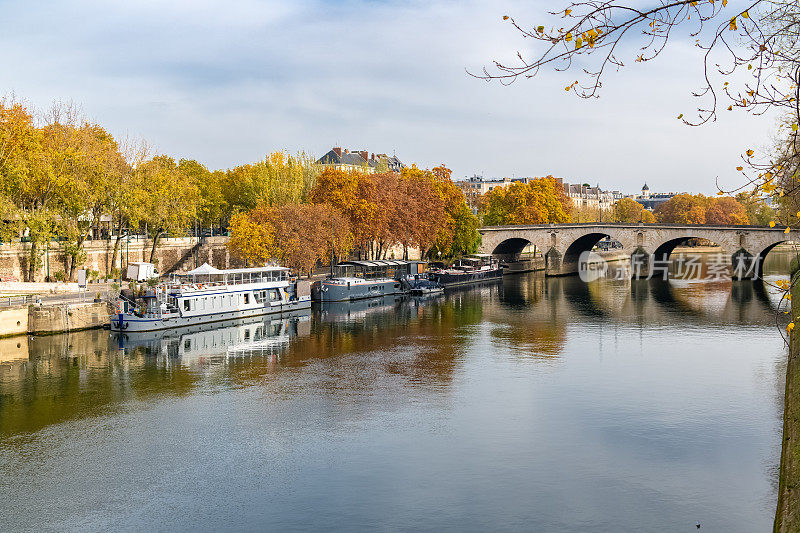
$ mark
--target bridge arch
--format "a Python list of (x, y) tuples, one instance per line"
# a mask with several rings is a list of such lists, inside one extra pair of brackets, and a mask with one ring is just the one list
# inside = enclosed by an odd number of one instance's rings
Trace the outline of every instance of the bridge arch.
[(769, 245), (764, 248), (753, 257), (755, 264), (753, 270), (754, 274), (753, 278), (760, 278), (763, 274), (763, 269), (764, 263), (768, 254), (780, 244), (791, 243), (795, 242), (788, 239), (783, 239), (785, 240), (780, 240)]
[(549, 275), (568, 275), (578, 273), (581, 254), (592, 250), (596, 244), (605, 238), (612, 236), (609, 233), (597, 231), (593, 231), (579, 236), (570, 242), (566, 249), (562, 252), (553, 245), (545, 254), (546, 266), (546, 270)]
[(512, 237), (504, 240), (495, 246), (491, 253), (500, 259), (509, 261), (513, 261), (517, 260), (525, 248), (533, 243), (527, 239), (519, 237)]
[(577, 238), (566, 248), (563, 258), (564, 263), (577, 263), (581, 253), (592, 250), (596, 244), (605, 238), (610, 237), (608, 233), (592, 232)]

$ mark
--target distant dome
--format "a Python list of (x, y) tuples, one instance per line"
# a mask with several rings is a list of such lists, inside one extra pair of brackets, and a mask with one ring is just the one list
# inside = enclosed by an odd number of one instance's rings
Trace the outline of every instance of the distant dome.
[(642, 188), (642, 191), (648, 190), (649, 192), (649, 188), (647, 184), (645, 183)]

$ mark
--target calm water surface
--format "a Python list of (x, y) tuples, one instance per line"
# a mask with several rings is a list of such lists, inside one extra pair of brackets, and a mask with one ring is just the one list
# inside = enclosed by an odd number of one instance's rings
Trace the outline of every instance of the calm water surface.
[(387, 299), (326, 307), (305, 315), (231, 324), (158, 336), (120, 339), (105, 331), (2, 341), (0, 368), (0, 531), (243, 530), (676, 531), (693, 531), (698, 520), (706, 531), (766, 531), (771, 529), (776, 498), (786, 351), (776, 325), (776, 294), (758, 283), (595, 281), (525, 275), (431, 299)]

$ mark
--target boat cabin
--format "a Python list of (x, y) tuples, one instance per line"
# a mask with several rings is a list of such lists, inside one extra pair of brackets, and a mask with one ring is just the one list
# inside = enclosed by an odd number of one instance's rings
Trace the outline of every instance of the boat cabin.
[(389, 260), (374, 260), (370, 261), (362, 260), (355, 260), (340, 263), (334, 266), (333, 270), (332, 277), (337, 278), (359, 278), (367, 280), (378, 279), (399, 279), (424, 273), (426, 264), (421, 261)]

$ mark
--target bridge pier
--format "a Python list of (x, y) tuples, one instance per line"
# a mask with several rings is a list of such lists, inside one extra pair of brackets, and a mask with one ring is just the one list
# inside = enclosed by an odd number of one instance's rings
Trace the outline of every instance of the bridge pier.
[(650, 254), (640, 246), (633, 251), (630, 257), (631, 277), (633, 279), (647, 279), (650, 275), (652, 270), (651, 263), (653, 256)]
[(742, 247), (731, 255), (731, 276), (733, 280), (740, 281), (748, 280), (752, 281), (758, 279), (761, 274), (761, 262), (760, 257), (754, 256)]
[(545, 254), (545, 276), (563, 276), (578, 274), (578, 266), (577, 262), (565, 262), (563, 254), (555, 247), (551, 247)]

